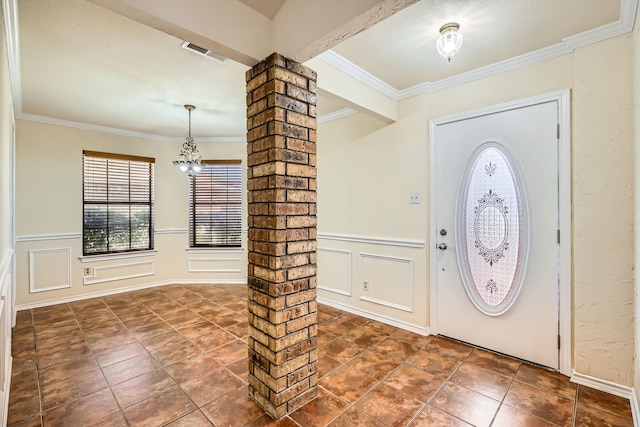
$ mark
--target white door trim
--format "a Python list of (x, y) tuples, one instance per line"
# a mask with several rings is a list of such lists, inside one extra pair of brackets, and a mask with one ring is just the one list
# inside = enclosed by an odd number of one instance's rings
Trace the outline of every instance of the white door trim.
[(437, 192), (435, 153), (436, 126), (476, 117), (534, 105), (547, 102), (557, 101), (559, 112), (559, 143), (558, 147), (559, 187), (559, 222), (561, 241), (560, 249), (559, 294), (559, 330), (561, 338), (559, 371), (565, 375), (570, 376), (572, 372), (571, 357), (573, 342), (571, 323), (571, 285), (572, 281), (571, 268), (571, 152), (570, 119), (570, 90), (558, 91), (447, 116), (430, 120), (430, 134), (429, 138), (430, 160), (429, 184), (430, 192), (430, 220), (429, 243), (430, 271), (430, 330), (432, 334), (438, 334), (437, 291), (437, 252), (435, 248), (437, 240), (436, 208)]

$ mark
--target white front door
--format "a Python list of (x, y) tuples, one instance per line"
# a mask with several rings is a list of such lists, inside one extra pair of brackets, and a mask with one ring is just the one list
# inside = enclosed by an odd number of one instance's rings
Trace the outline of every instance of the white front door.
[(435, 181), (435, 236), (434, 241), (436, 277), (436, 303), (437, 333), (446, 336), (553, 368), (559, 369), (559, 257), (558, 102), (550, 101), (508, 110), (436, 124), (432, 134), (432, 177)]

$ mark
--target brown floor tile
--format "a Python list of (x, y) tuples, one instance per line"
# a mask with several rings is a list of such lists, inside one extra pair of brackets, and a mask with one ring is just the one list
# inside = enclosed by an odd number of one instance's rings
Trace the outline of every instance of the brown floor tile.
[(489, 426), (501, 402), (494, 400), (475, 392), (453, 384), (447, 383), (431, 400), (429, 404), (472, 425), (479, 427)]
[(199, 376), (190, 378), (186, 381), (179, 383), (181, 388), (185, 391), (197, 406), (201, 407), (241, 387), (245, 384), (229, 370), (223, 367), (216, 370), (205, 372), (201, 372)]
[(369, 329), (365, 327), (361, 327), (350, 332), (343, 337), (355, 343), (359, 347), (370, 347), (388, 338), (388, 335)]
[(37, 372), (30, 372), (23, 374), (14, 376), (11, 380), (11, 387), (9, 401), (9, 406), (10, 410), (8, 416), (8, 423), (14, 423), (22, 420), (40, 412), (40, 399), (38, 391), (38, 379)]
[(380, 384), (357, 402), (356, 407), (390, 427), (395, 427), (406, 426), (423, 407), (425, 403), (385, 384)]
[(320, 353), (318, 360), (318, 365), (317, 363), (318, 368), (319, 378), (323, 377), (332, 371), (336, 368), (341, 365), (341, 363), (330, 357), (322, 353)]
[(181, 342), (170, 344), (153, 352), (152, 355), (164, 366), (166, 366), (177, 362), (197, 355), (201, 353), (201, 350), (192, 343), (188, 341)]
[(389, 358), (394, 359), (399, 361), (403, 361), (417, 353), (422, 348), (418, 345), (403, 341), (391, 338), (388, 338), (383, 341), (375, 345), (373, 348), (384, 353)]
[(428, 336), (422, 335), (409, 331), (401, 329), (395, 329), (388, 335), (392, 338), (412, 343), (423, 347), (429, 344), (435, 337), (430, 335)]
[(96, 425), (99, 421), (104, 419), (112, 413), (119, 411), (118, 407), (109, 389), (105, 389), (92, 394), (65, 404), (44, 412), (43, 417), (43, 426), (85, 427), (91, 425)]
[(574, 406), (574, 401), (524, 383), (515, 380), (511, 388), (504, 399), (504, 403), (517, 409), (562, 426), (570, 425), (572, 419)]
[(42, 417), (40, 413), (37, 414), (29, 417), (19, 421), (12, 423), (7, 424), (8, 427), (41, 427), (42, 425)]
[(451, 376), (450, 382), (457, 385), (474, 391), (496, 400), (502, 401), (512, 383), (512, 379), (482, 368), (470, 363), (466, 362)]
[(115, 385), (111, 388), (121, 408), (125, 408), (149, 398), (163, 394), (167, 390), (177, 386), (176, 382), (163, 370), (155, 370)]
[(628, 399), (612, 395), (586, 386), (580, 385), (578, 388), (578, 402), (583, 404), (588, 405), (607, 412), (627, 418), (631, 418), (631, 412), (630, 403)]
[(248, 321), (244, 321), (230, 326), (226, 328), (226, 330), (239, 338), (244, 338), (248, 336)]
[(92, 426), (97, 427), (128, 427), (128, 424), (124, 415), (121, 410), (110, 414), (100, 420), (96, 420)]
[(272, 419), (269, 415), (265, 414), (245, 426), (246, 427), (299, 427), (299, 425), (294, 422), (288, 417), (283, 418), (277, 421)]
[(197, 410), (186, 415), (166, 425), (166, 427), (212, 427), (213, 425), (201, 411)]
[(440, 377), (446, 378), (452, 374), (462, 363), (458, 360), (439, 353), (424, 349), (408, 359), (406, 363), (410, 365)]
[(219, 329), (219, 327), (208, 321), (203, 319), (195, 323), (178, 328), (179, 332), (189, 339), (194, 342), (200, 337), (208, 334), (214, 331)]
[(223, 365), (226, 365), (234, 361), (247, 357), (248, 348), (246, 342), (239, 340), (235, 340), (219, 347), (213, 349), (208, 352), (211, 356)]
[[(412, 427), (471, 427), (469, 424), (449, 414), (429, 405), (427, 405), (410, 425)], [(515, 427), (515, 425), (510, 426)]]
[(214, 359), (208, 355), (200, 352), (199, 354), (187, 359), (178, 362), (165, 367), (165, 369), (174, 379), (179, 385), (199, 376), (203, 373), (210, 372), (221, 368), (222, 366)]
[(151, 352), (165, 347), (170, 344), (174, 344), (180, 342), (184, 342), (188, 340), (184, 336), (174, 329), (169, 326), (166, 331), (155, 335), (149, 336), (142, 338), (138, 338), (141, 344)]
[(337, 338), (337, 336), (329, 332), (320, 329), (318, 330), (317, 341), (318, 347), (321, 347), (331, 342), (332, 341)]
[(318, 328), (323, 331), (330, 333), (337, 337), (341, 337), (349, 332), (349, 329), (344, 328), (339, 322), (339, 319), (333, 319), (333, 320), (320, 324)]
[(197, 346), (208, 352), (216, 348), (233, 341), (238, 339), (237, 337), (230, 333), (222, 329), (217, 329), (207, 334), (200, 336), (194, 341)]
[(134, 341), (125, 344), (118, 347), (100, 351), (94, 354), (97, 361), (101, 367), (105, 367), (141, 355), (147, 354), (147, 352), (143, 346), (139, 343)]
[(80, 329), (80, 328), (75, 318), (71, 317), (70, 319), (58, 322), (52, 324), (36, 325), (34, 329), (35, 329), (35, 335), (37, 340), (42, 340), (68, 334), (70, 332), (76, 331)]
[(453, 340), (437, 336), (428, 343), (427, 348), (449, 357), (451, 357), (460, 360), (464, 360), (470, 355), (473, 350), (473, 347)]
[(244, 386), (208, 404), (202, 408), (203, 413), (217, 426), (240, 427), (260, 417), (264, 412), (249, 396), (246, 388)]
[(91, 356), (91, 352), (84, 339), (78, 339), (75, 335), (71, 334), (72, 336), (68, 341), (65, 336), (48, 339), (36, 344), (36, 351), (39, 368), (43, 368), (72, 360), (83, 359)]
[(383, 423), (370, 416), (357, 408), (352, 407), (328, 425), (331, 427), (386, 427)]
[(93, 359), (86, 361), (75, 361), (63, 364), (53, 366), (43, 371), (40, 375), (40, 382), (42, 405), (42, 409), (46, 410), (109, 387), (102, 373)]
[(634, 424), (631, 418), (619, 416), (602, 410), (579, 403), (577, 406), (575, 425), (578, 426), (606, 427), (633, 427)]
[(516, 376), (517, 380), (533, 385), (560, 395), (569, 399), (576, 400), (577, 386), (575, 383), (570, 382), (570, 378), (559, 373), (546, 370), (542, 368), (531, 365), (527, 363), (523, 363), (520, 367)]
[(237, 376), (246, 383), (248, 380), (248, 360), (245, 356), (245, 358), (237, 360), (225, 366)]
[(345, 365), (335, 370), (321, 380), (320, 385), (338, 397), (348, 402), (352, 403), (367, 392), (379, 382), (377, 380), (357, 370), (352, 369)]
[[(494, 426), (556, 426), (571, 423), (574, 407), (578, 406), (576, 426), (630, 426), (630, 406), (626, 400), (570, 383), (565, 376), (442, 337), (424, 336), (318, 304), (318, 350), (313, 352), (320, 381), (319, 396), (280, 421), (274, 421), (248, 398), (248, 375), (247, 342), (248, 331), (246, 285), (171, 285), (19, 312), (12, 336), (12, 388), (9, 398), (9, 425), (32, 427), (43, 425), (86, 425), (108, 427), (136, 425), (211, 426), (217, 416), (218, 425), (233, 425), (289, 427), (331, 426), (468, 426), (461, 417), (481, 425), (495, 412)], [(502, 395), (507, 403), (496, 410)], [(511, 388), (505, 397), (504, 392), (511, 382)], [(207, 407), (207, 415), (197, 407)]]
[(132, 335), (134, 335), (144, 346), (145, 340), (149, 340), (156, 336), (169, 333), (174, 333), (175, 329), (167, 323), (160, 321), (162, 322), (153, 323), (149, 325), (143, 326), (139, 328), (131, 330)]
[(112, 386), (131, 379), (141, 375), (161, 368), (160, 364), (149, 354), (144, 354), (124, 361), (113, 364), (102, 369), (104, 375), (109, 384)]
[(391, 359), (382, 351), (374, 349), (369, 349), (351, 360), (347, 365), (351, 368), (360, 370), (370, 376), (380, 380), (399, 366), (401, 362), (396, 360)]
[[(549, 422), (511, 407), (503, 404), (499, 410), (491, 427), (512, 427), (516, 426), (533, 427), (553, 427), (556, 425)], [(575, 424), (579, 426), (589, 426), (592, 424)]]
[(339, 415), (348, 408), (348, 404), (321, 388), (318, 390), (318, 396), (313, 400), (307, 403), (289, 415), (290, 418), (302, 426), (326, 426)]
[(466, 361), (467, 363), (471, 363), (482, 368), (513, 378), (521, 365), (521, 361), (501, 355), (480, 349), (473, 349), (473, 351)]
[(176, 387), (163, 392), (164, 393), (146, 400), (124, 409), (123, 411), (131, 427), (146, 426), (152, 427), (164, 425), (192, 412), (197, 409), (193, 403), (180, 388)]
[(351, 359), (359, 353), (364, 349), (354, 345), (351, 341), (345, 338), (337, 338), (325, 346), (319, 349), (320, 353), (324, 353), (324, 354), (341, 363), (343, 363)]
[(385, 379), (384, 383), (413, 397), (421, 401), (426, 403), (443, 384), (444, 378), (436, 376), (427, 372), (418, 369), (409, 365), (402, 365), (392, 373)]
[(228, 314), (218, 317), (214, 319), (209, 319), (222, 328), (226, 328), (233, 325), (247, 321), (247, 317), (232, 312)]

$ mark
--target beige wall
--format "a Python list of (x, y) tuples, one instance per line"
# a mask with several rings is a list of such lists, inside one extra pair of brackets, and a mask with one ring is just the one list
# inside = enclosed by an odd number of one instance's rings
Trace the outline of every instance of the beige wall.
[(0, 149), (0, 264), (6, 253), (11, 249), (13, 245), (11, 233), (12, 229), (12, 190), (11, 186), (12, 174), (12, 139), (13, 117), (14, 117), (10, 83), (5, 38), (4, 31), (0, 31)]
[[(634, 261), (635, 266), (634, 273), (634, 312), (637, 313), (640, 306), (640, 267), (640, 231), (640, 164), (637, 160), (640, 156), (640, 25), (636, 25), (633, 34), (633, 74), (634, 78), (633, 91), (634, 101), (633, 105), (634, 139), (634, 230)], [(636, 399), (640, 399), (640, 316), (634, 315), (634, 380), (633, 382), (636, 395)], [(638, 10), (636, 16), (636, 23), (640, 22), (640, 10)]]
[[(428, 242), (424, 249), (401, 248), (404, 257), (413, 259), (414, 275), (413, 291), (415, 313), (410, 313), (360, 299), (364, 291), (349, 296), (321, 289), (319, 295), (340, 304), (424, 327), (428, 327), (428, 269), (429, 249), (428, 186), (429, 142), (427, 131), (430, 119), (536, 95), (569, 88), (572, 96), (572, 122), (573, 314), (573, 367), (578, 372), (625, 385), (633, 384), (634, 335), (633, 328), (633, 195), (632, 48), (631, 37), (627, 35), (584, 47), (571, 54), (446, 90), (400, 102), (400, 121), (388, 126), (356, 115), (320, 126), (318, 147), (319, 235), (334, 233)], [(375, 249), (353, 241), (332, 241), (319, 239), (319, 246), (341, 244), (337, 249), (354, 254)], [(323, 258), (319, 256), (319, 281), (321, 285), (324, 269), (339, 265), (337, 256)], [(398, 247), (375, 245), (376, 253), (397, 257)], [(408, 191), (421, 191), (422, 205), (407, 205)], [(409, 284), (383, 283), (390, 293), (409, 290)], [(359, 289), (359, 273), (351, 272), (352, 288)], [(357, 271), (360, 267), (354, 260), (351, 267)]]
[[(188, 251), (188, 178), (177, 171), (172, 163), (179, 153), (180, 144), (161, 142), (24, 121), (17, 121), (16, 225), (17, 231), (17, 303), (23, 306), (136, 286), (166, 283), (172, 281), (214, 283), (246, 283), (246, 252), (222, 250)], [(132, 258), (105, 259), (98, 256), (82, 263), (82, 153), (83, 149), (155, 157), (155, 254)], [(205, 159), (242, 159), (246, 157), (244, 144), (230, 143), (205, 143), (197, 145)], [(83, 270), (87, 267), (91, 269), (96, 278), (87, 277)], [(243, 230), (246, 230), (246, 220), (243, 214)], [(47, 290), (59, 286), (64, 288)]]

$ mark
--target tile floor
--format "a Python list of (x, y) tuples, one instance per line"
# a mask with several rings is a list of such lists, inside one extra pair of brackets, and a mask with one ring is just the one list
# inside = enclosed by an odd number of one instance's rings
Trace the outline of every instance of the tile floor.
[(372, 426), (633, 426), (629, 401), (569, 382), (566, 377), (514, 360), (439, 337), (425, 337), (325, 306), (318, 308), (320, 396), (278, 422), (273, 421), (247, 397), (247, 336), (246, 286), (174, 285), (19, 312), (13, 339), (13, 368), (9, 410), (9, 426), (277, 426)]

